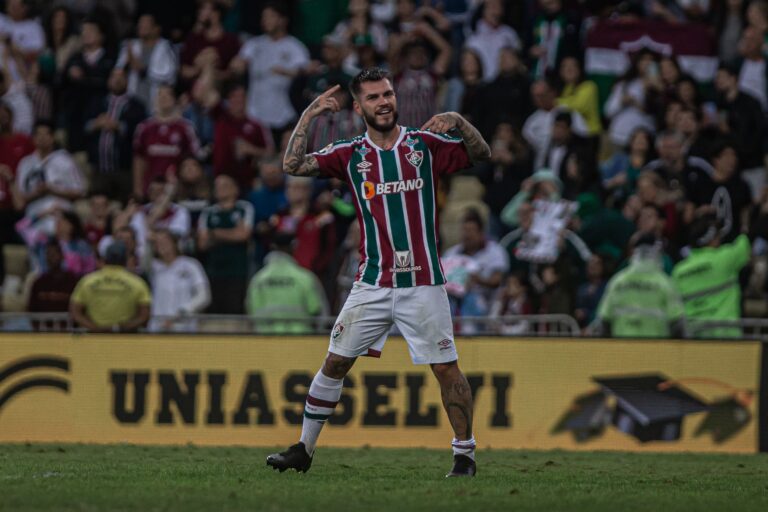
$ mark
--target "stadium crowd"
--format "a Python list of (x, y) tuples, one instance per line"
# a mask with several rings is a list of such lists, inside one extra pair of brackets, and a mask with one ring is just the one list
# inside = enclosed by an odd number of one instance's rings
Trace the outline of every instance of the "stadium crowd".
[[(609, 279), (630, 263), (634, 247), (654, 245), (663, 268), (684, 300), (698, 297), (674, 266), (722, 245), (739, 255), (723, 260), (736, 281), (728, 299), (737, 318), (748, 298), (752, 314), (764, 315), (768, 245), (768, 184), (766, 177), (768, 86), (768, 2), (761, 0), (291, 0), (277, 2), (257, 0), (99, 0), (5, 0), (0, 22), (0, 245), (26, 244), (32, 271), (22, 286), (28, 312), (70, 311), (87, 328), (195, 328), (185, 316), (202, 312), (302, 318), (338, 312), (358, 269), (359, 234), (350, 193), (339, 180), (284, 177), (281, 156), (297, 116), (315, 96), (339, 83), (340, 112), (317, 119), (310, 130), (311, 151), (364, 131), (346, 87), (354, 74), (369, 65), (388, 68), (397, 94), (400, 124), (419, 127), (437, 112), (457, 111), (476, 124), (492, 147), (492, 161), (448, 178), (438, 192), (443, 263), (456, 317), (542, 313), (572, 315), (584, 328), (594, 322)], [(640, 27), (645, 35), (637, 40), (609, 40), (619, 27)], [(692, 56), (684, 41), (658, 43), (670, 31), (690, 39), (700, 53)], [(524, 320), (497, 326), (505, 334), (525, 332)], [(281, 331), (302, 330), (302, 322), (275, 325)], [(483, 326), (462, 322), (463, 332), (478, 332)], [(7, 275), (3, 295), (11, 293)]]

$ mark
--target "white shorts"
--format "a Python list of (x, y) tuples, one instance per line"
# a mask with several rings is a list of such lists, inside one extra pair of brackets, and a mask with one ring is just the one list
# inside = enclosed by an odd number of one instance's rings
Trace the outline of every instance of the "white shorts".
[(447, 293), (442, 285), (395, 288), (379, 287), (356, 281), (331, 332), (329, 352), (346, 357), (370, 356), (379, 357), (393, 323), (407, 341), (412, 361), (417, 364), (447, 363), (458, 359), (453, 337), (452, 321)]

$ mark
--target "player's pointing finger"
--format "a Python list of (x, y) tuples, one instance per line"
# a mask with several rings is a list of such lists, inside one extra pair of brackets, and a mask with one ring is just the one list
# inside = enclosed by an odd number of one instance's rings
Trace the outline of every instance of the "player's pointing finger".
[(324, 97), (328, 97), (335, 93), (336, 91), (340, 89), (340, 85), (336, 84), (321, 95)]

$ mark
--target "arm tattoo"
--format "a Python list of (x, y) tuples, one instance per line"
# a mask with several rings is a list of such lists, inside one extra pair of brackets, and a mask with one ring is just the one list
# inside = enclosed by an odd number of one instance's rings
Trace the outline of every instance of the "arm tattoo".
[(491, 156), (491, 151), (489, 146), (477, 129), (459, 114), (456, 128), (459, 132), (467, 149), (470, 159), (473, 163), (477, 163), (489, 160)]
[(303, 115), (294, 130), (289, 141), (284, 157), (283, 162), (284, 172), (296, 176), (320, 176), (318, 160), (313, 156), (306, 154), (308, 140), (307, 131), (310, 124)]

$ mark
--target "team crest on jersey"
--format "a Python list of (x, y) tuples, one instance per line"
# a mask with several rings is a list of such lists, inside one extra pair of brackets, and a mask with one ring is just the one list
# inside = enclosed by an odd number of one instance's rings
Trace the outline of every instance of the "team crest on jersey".
[(407, 154), (406, 153), (406, 158), (410, 164), (418, 169), (421, 164), (423, 160), (423, 151), (419, 150), (413, 150)]
[(364, 160), (366, 156), (366, 155), (372, 151), (367, 147), (365, 146), (361, 146), (356, 149), (356, 151)]
[(406, 140), (402, 143), (410, 148), (413, 148), (418, 142), (418, 141), (408, 136)]

